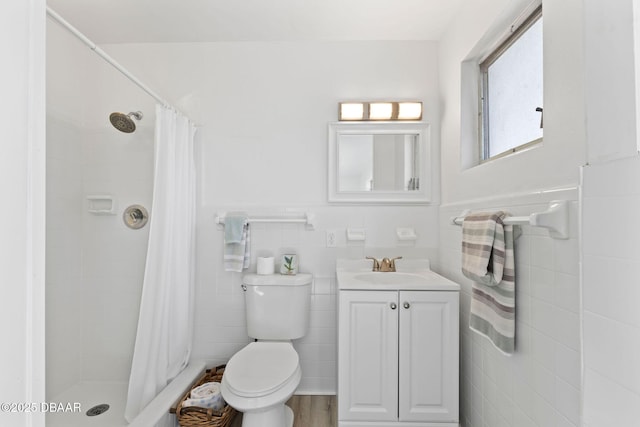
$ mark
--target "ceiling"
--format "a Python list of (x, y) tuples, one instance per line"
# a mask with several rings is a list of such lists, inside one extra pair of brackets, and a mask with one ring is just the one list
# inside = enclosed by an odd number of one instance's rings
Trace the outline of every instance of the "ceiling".
[(367, 40), (438, 40), (452, 18), (463, 3), (472, 0), (46, 0), (49, 6), (96, 43), (212, 42), (219, 41), (324, 41)]

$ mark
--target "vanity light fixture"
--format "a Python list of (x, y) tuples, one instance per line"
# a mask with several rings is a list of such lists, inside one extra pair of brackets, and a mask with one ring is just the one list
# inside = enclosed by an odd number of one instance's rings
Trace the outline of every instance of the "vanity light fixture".
[(417, 121), (422, 119), (422, 102), (345, 102), (339, 104), (339, 121), (392, 121), (415, 120)]

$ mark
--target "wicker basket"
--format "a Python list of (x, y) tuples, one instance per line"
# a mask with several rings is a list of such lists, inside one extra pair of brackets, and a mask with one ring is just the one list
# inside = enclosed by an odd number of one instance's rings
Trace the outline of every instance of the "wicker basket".
[(198, 407), (183, 407), (182, 405), (189, 396), (192, 389), (207, 382), (221, 382), (224, 371), (226, 365), (222, 365), (212, 369), (207, 370), (198, 380), (181, 398), (175, 407), (171, 408), (171, 413), (175, 413), (178, 422), (181, 427), (227, 427), (231, 424), (237, 412), (234, 408), (225, 403), (225, 407), (220, 411)]

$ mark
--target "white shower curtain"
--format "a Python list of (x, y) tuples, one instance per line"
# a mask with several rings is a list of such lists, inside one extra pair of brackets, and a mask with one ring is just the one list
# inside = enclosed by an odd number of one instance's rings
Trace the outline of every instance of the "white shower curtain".
[(125, 417), (129, 422), (187, 365), (191, 350), (193, 323), (192, 315), (194, 278), (195, 220), (195, 179), (194, 146), (195, 126), (186, 118), (170, 109), (156, 105), (154, 185), (147, 256), (134, 352), (130, 376)]

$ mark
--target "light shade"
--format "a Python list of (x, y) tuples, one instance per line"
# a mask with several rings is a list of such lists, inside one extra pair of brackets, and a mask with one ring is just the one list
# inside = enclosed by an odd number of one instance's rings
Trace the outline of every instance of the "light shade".
[(339, 120), (347, 121), (350, 120), (364, 120), (365, 115), (364, 112), (364, 103), (361, 102), (357, 103), (339, 103)]
[(405, 102), (389, 101), (382, 101), (380, 102), (347, 102), (339, 103), (339, 121), (376, 121), (387, 120), (391, 121), (414, 120), (422, 120), (422, 102), (414, 101)]
[(400, 102), (398, 105), (398, 113), (397, 120), (420, 120), (422, 117), (422, 102)]
[(369, 103), (369, 120), (391, 120), (393, 117), (394, 104), (390, 102), (378, 102), (374, 103)]

